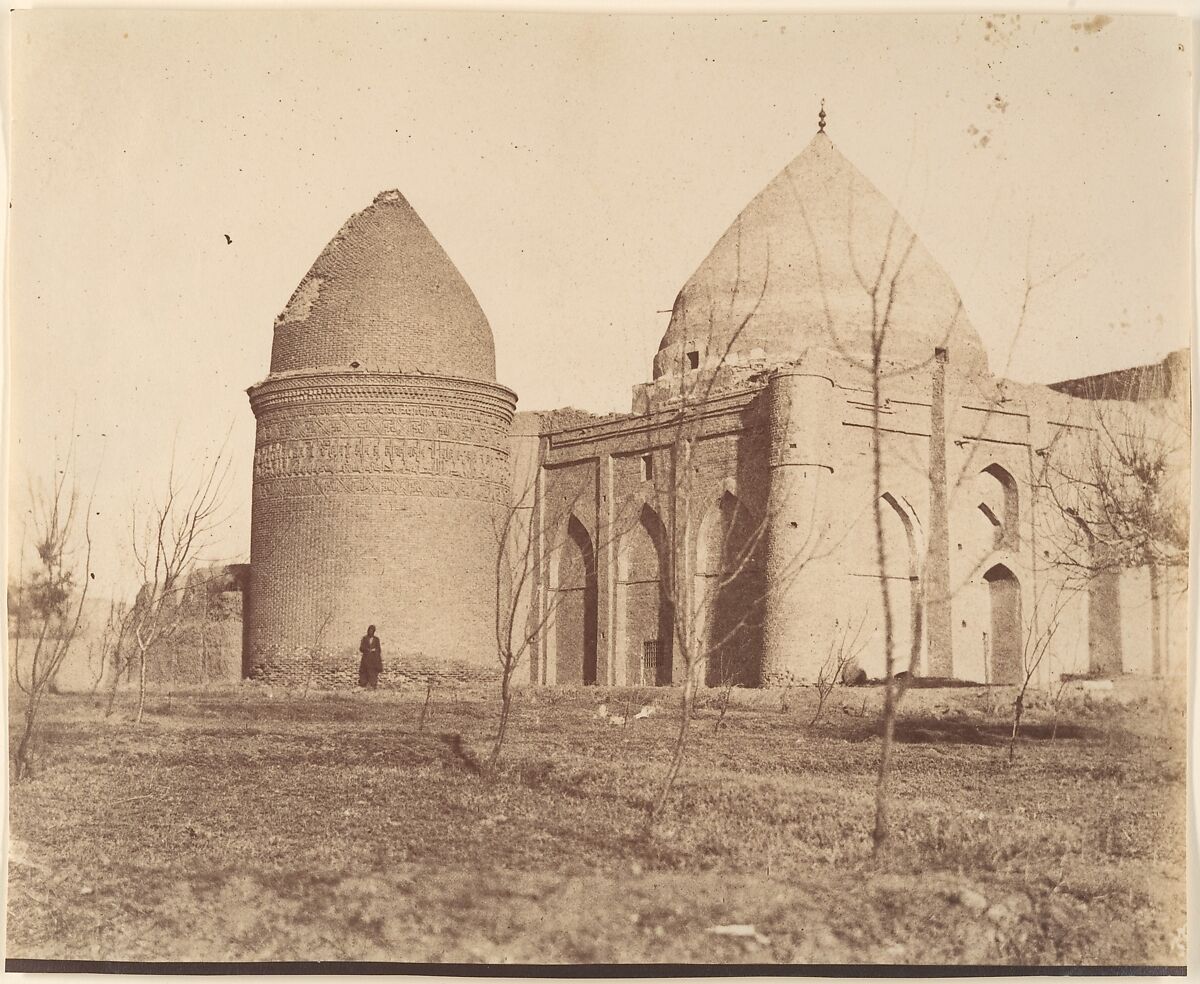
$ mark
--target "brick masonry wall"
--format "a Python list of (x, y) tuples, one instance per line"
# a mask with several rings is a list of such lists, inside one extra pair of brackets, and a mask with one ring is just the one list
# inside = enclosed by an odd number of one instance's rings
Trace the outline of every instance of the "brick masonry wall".
[(836, 560), (813, 547), (826, 538), (828, 512), (836, 511), (841, 500), (832, 489), (838, 459), (834, 448), (840, 407), (830, 377), (783, 370), (771, 377), (769, 388), (770, 414), (770, 441), (768, 452), (770, 490), (765, 548), (765, 581), (771, 588), (764, 606), (762, 680), (773, 683), (792, 678), (815, 680), (834, 625), (828, 597), (839, 594), (843, 584)]
[[(305, 685), (314, 690), (346, 690), (359, 686), (358, 670), (360, 658), (357, 648), (315, 650), (310, 648), (297, 647), (289, 651), (281, 649), (261, 653), (251, 679), (267, 684), (296, 687)], [(499, 664), (486, 665), (451, 656), (431, 657), (419, 652), (403, 652), (396, 654), (384, 652), (384, 669), (378, 680), (380, 689), (402, 689), (412, 687), (425, 687), (431, 680), (437, 688), (496, 682), (499, 678)]]
[(495, 540), (509, 500), (508, 433), (515, 397), (496, 384), (387, 374), (316, 374), (267, 380), (250, 394), (258, 421), (252, 513), (250, 597), (247, 619), (247, 676), (274, 682), (310, 681), (314, 687), (343, 687), (357, 684), (358, 644), (369, 623), (376, 625), (383, 646), (384, 683), (427, 672), (423, 667), (443, 667), (454, 678), (472, 678), (465, 665), (485, 674), (495, 665)]
[(475, 297), (444, 250), (399, 191), (382, 192), (369, 207), (352, 216), (321, 253), (276, 321), (271, 357), (271, 373), (361, 366), (365, 371), (419, 373), (495, 381), (495, 363), (492, 333)]
[[(175, 686), (204, 686), (220, 683), (235, 683), (241, 678), (242, 662), (242, 643), (241, 592), (229, 592), (219, 596), (220, 611), (186, 615), (171, 638), (156, 649), (148, 660), (147, 679), (149, 684), (156, 687)], [(130, 666), (130, 675), (136, 677), (136, 666)]]

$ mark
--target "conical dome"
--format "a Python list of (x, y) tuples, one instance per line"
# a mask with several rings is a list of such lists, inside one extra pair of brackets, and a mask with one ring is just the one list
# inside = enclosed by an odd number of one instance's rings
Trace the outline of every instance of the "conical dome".
[(439, 375), (487, 381), (495, 381), (494, 345), (490, 327), (477, 301), (456, 267), (405, 198), (397, 190), (378, 194), (372, 205), (351, 217), (321, 253), (275, 322), (270, 373), (275, 374), (304, 370), (351, 370)]
[(879, 279), (876, 295), (880, 316), (891, 302), (882, 356), (891, 367), (918, 366), (932, 359), (935, 348), (948, 348), (952, 362), (986, 371), (986, 356), (981, 341), (969, 323), (954, 285), (883, 195), (836, 148), (822, 131), (741, 213), (680, 292), (654, 364), (654, 376), (680, 373), (695, 364), (778, 364), (796, 359), (811, 348), (825, 349), (865, 365), (871, 362), (872, 288)]

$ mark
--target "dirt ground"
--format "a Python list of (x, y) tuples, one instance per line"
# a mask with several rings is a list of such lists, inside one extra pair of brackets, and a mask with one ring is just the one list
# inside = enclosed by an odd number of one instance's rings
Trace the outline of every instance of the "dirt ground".
[[(245, 684), (223, 692), (152, 698), (146, 723), (134, 727), (130, 704), (106, 719), (100, 698), (60, 696), (49, 698), (33, 776), (11, 790), (7, 956), (124, 960), (370, 960), (504, 963), (720, 962), (1183, 965), (1185, 958), (1185, 697), (1182, 684), (1125, 679), (1112, 692), (1066, 697), (1056, 723), (1043, 697), (1035, 700), (1013, 765), (1006, 750), (1010, 691), (976, 688), (910, 690), (903, 703), (895, 765), (890, 849), (871, 856), (879, 689), (840, 688), (814, 727), (812, 690), (737, 693), (718, 732), (715, 694), (697, 714), (690, 754), (667, 819), (647, 834), (646, 808), (663, 774), (677, 718), (671, 691), (537, 690), (518, 695), (511, 742), (495, 778), (480, 773), (497, 709), (487, 694), (435, 694), (424, 732), (417, 729), (424, 694), (290, 694)], [(653, 702), (661, 713), (620, 727), (596, 715), (600, 703), (619, 715)], [(10, 743), (22, 717), (12, 706)]]

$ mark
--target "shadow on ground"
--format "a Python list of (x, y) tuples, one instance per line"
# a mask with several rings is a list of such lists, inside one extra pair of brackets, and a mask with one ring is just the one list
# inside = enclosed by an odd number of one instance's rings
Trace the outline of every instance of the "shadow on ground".
[[(894, 735), (897, 742), (908, 744), (1001, 746), (1009, 742), (1012, 730), (1011, 722), (980, 723), (965, 719), (920, 716), (899, 718), (895, 723)], [(1019, 739), (1045, 741), (1057, 740), (1088, 741), (1104, 738), (1106, 733), (1100, 728), (1067, 722), (1033, 722), (1021, 724)], [(879, 738), (882, 732), (882, 724), (877, 721), (866, 721), (845, 735), (847, 740), (859, 742)]]

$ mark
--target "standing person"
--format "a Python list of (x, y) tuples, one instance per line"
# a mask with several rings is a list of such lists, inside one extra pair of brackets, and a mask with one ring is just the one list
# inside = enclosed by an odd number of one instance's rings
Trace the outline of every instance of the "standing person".
[(362, 656), (359, 669), (359, 686), (377, 689), (378, 678), (383, 669), (380, 638), (375, 635), (376, 629), (375, 625), (370, 625), (360, 643), (360, 652)]

